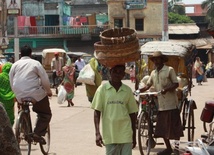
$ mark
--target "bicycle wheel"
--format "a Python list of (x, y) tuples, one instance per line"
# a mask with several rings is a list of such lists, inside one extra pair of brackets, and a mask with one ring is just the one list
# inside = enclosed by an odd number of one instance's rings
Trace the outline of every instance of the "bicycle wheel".
[(187, 133), (188, 135), (188, 141), (194, 141), (194, 133), (195, 129), (194, 116), (194, 111), (192, 107), (190, 106), (192, 105), (191, 102), (193, 101), (189, 101), (188, 108), (188, 112), (189, 110), (187, 118), (188, 118), (187, 122), (188, 121)]
[(32, 129), (29, 122), (27, 114), (26, 114), (22, 111), (21, 111), (18, 116), (18, 118), (16, 122), (15, 128), (15, 132), (16, 138), (19, 144), (20, 150), (22, 155), (30, 155), (31, 149), (31, 141), (29, 139), (29, 133), (32, 133)]
[(149, 135), (150, 132), (149, 131), (148, 114), (147, 112), (142, 112), (140, 115), (138, 125), (138, 138), (139, 150), (141, 155), (149, 155), (151, 149), (150, 140), (152, 135)]
[(46, 130), (46, 133), (44, 137), (43, 136), (44, 140), (45, 138), (46, 144), (44, 144), (44, 145), (40, 143), (40, 147), (41, 151), (44, 155), (47, 155), (49, 151), (50, 147), (50, 126), (48, 126)]

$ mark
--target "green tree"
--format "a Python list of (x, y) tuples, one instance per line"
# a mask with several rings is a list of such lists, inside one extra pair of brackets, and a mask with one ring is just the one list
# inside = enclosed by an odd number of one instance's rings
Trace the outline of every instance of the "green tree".
[(206, 19), (207, 19), (209, 23), (209, 27), (214, 27), (214, 0), (206, 0), (202, 2), (201, 7), (202, 9), (206, 9), (207, 11)]
[(179, 4), (180, 0), (172, 0), (168, 2), (168, 12), (171, 12), (176, 13), (181, 15), (185, 15), (185, 8), (180, 2)]
[(192, 21), (191, 18), (185, 15), (180, 15), (176, 13), (170, 12), (168, 14), (168, 23), (171, 24), (187, 23), (194, 23), (193, 19)]

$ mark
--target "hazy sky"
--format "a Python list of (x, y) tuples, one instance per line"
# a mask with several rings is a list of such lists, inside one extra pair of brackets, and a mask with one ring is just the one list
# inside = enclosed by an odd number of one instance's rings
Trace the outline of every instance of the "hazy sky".
[(200, 4), (205, 0), (182, 0), (183, 3), (188, 4)]

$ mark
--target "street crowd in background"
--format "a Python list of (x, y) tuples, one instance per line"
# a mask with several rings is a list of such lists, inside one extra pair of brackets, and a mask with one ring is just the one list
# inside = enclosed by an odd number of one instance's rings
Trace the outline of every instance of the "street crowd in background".
[[(2, 150), (4, 152), (9, 152), (13, 155), (19, 155), (20, 151), (12, 129), (15, 120), (14, 109), (15, 103), (21, 103), (21, 98), (30, 96), (35, 98), (36, 102), (33, 106), (33, 111), (40, 115), (33, 133), (36, 140), (41, 143), (45, 143), (44, 138), (44, 131), (51, 120), (52, 115), (48, 96), (52, 96), (51, 87), (58, 85), (56, 79), (59, 75), (63, 77), (59, 84), (66, 92), (65, 99), (69, 107), (75, 106), (73, 99), (75, 96), (75, 89), (79, 86), (77, 80), (81, 73), (87, 65), (80, 55), (74, 62), (68, 55), (65, 60), (59, 56), (59, 52), (54, 52), (54, 57), (51, 62), (52, 78), (52, 85), (46, 72), (41, 63), (35, 60), (31, 59), (32, 49), (28, 46), (24, 46), (20, 49), (21, 55), (21, 59), (13, 63), (9, 62), (0, 65), (0, 83), (1, 87), (0, 92), (0, 130), (5, 132), (0, 133), (1, 140), (0, 147), (4, 144), (5, 148), (0, 149), (0, 155)], [(138, 109), (131, 90), (129, 87), (122, 83), (123, 77), (129, 78), (135, 85), (136, 90), (146, 74), (146, 69), (147, 63), (143, 60), (124, 64), (120, 64), (110, 68), (103, 67), (93, 56), (88, 63), (94, 74), (92, 79), (95, 84), (84, 83), (88, 100), (95, 111), (94, 115), (96, 136), (96, 145), (99, 146), (105, 145), (107, 154), (112, 155), (116, 152), (116, 155), (131, 155), (132, 150), (136, 145), (136, 131), (135, 127), (136, 115)], [(175, 90), (178, 86), (178, 81), (174, 69), (163, 64), (168, 60), (161, 52), (155, 52), (151, 58), (156, 68), (154, 69), (141, 91), (144, 91), (153, 86), (163, 94), (167, 96), (166, 98), (158, 98), (159, 102), (159, 109), (158, 120), (160, 120), (155, 131), (155, 136), (163, 138), (167, 148), (157, 155), (164, 155), (171, 154), (173, 150), (170, 145), (169, 139), (174, 139), (179, 140), (183, 133), (181, 129), (180, 118), (179, 113), (176, 108), (177, 98)], [(193, 73), (196, 78), (196, 82), (200, 85), (208, 80), (206, 78), (209, 73), (209, 77), (214, 77), (213, 62), (209, 62), (206, 66), (200, 61), (200, 57), (196, 57), (193, 67)], [(171, 80), (157, 82), (156, 79), (161, 75), (163, 80), (166, 75), (170, 75)], [(99, 129), (101, 115), (105, 115), (102, 118), (103, 136)], [(124, 107), (114, 107), (120, 103), (124, 103), (129, 104)], [(101, 85), (103, 79), (110, 81), (106, 85)], [(117, 120), (115, 124), (105, 116), (111, 116), (113, 120)], [(111, 110), (116, 108), (117, 112), (113, 114)], [(163, 74), (159, 75), (156, 73), (163, 71)], [(105, 103), (109, 103), (110, 107), (106, 107)], [(9, 142), (5, 137), (10, 138)], [(117, 125), (123, 124), (123, 127)], [(166, 107), (161, 104), (166, 104)], [(163, 121), (165, 125), (163, 127)], [(168, 129), (174, 129), (169, 131)], [(125, 152), (120, 154), (119, 152)]]

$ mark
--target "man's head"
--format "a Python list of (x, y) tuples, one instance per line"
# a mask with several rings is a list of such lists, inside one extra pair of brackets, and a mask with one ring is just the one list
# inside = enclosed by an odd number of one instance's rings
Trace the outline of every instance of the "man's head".
[(108, 71), (110, 71), (111, 81), (118, 82), (120, 82), (123, 78), (125, 75), (125, 64), (119, 64), (121, 65), (117, 65), (113, 67)]
[(168, 60), (167, 56), (162, 54), (163, 53), (159, 51), (155, 51), (157, 52), (154, 52), (152, 56), (151, 55), (150, 60), (154, 63), (156, 67), (161, 66), (166, 62), (168, 61)]
[(57, 60), (59, 56), (59, 52), (54, 52), (54, 55)]
[(20, 51), (21, 55), (21, 57), (27, 56), (31, 57), (32, 51), (31, 47), (27, 45), (23, 45), (25, 46), (21, 47)]

